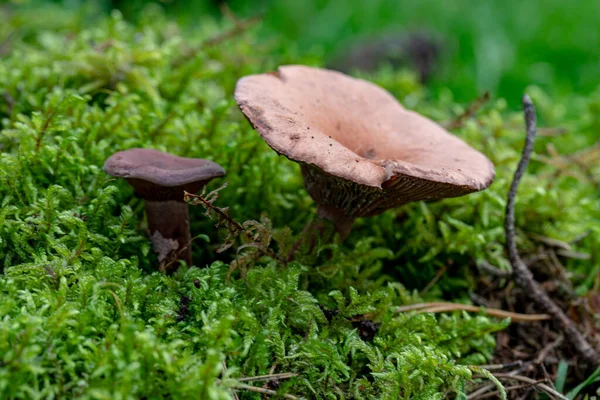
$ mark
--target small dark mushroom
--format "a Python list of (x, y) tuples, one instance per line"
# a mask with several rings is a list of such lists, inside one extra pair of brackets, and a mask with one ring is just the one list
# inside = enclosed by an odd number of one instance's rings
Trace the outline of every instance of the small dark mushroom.
[(495, 174), (493, 164), (482, 154), (432, 121), (415, 112), (407, 110), (390, 94), (374, 84), (333, 71), (302, 66), (281, 66), (277, 72), (243, 77), (236, 84), (235, 99), (245, 116), (271, 148), (301, 165), (307, 191), (317, 203), (319, 216), (333, 221), (342, 238), (348, 234), (355, 218), (376, 215), (388, 209), (418, 200), (431, 200), (460, 196), (487, 188), (493, 181)]
[(184, 191), (196, 193), (211, 180), (225, 175), (225, 170), (217, 164), (209, 160), (180, 157), (152, 149), (134, 148), (125, 151), (117, 152), (107, 159), (104, 165), (104, 171), (109, 175), (126, 179), (134, 189), (137, 195), (145, 200), (145, 208), (154, 251), (158, 253), (158, 259), (162, 271), (177, 260), (183, 260), (190, 266), (192, 261), (190, 243), (191, 239), (189, 224), (188, 204), (184, 202)]

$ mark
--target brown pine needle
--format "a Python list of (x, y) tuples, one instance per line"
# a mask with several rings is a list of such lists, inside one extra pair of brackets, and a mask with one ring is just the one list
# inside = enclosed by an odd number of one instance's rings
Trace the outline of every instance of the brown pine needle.
[(432, 280), (426, 285), (424, 289), (421, 290), (420, 295), (422, 295), (430, 290), (437, 282), (446, 272), (448, 268), (448, 265), (444, 265), (436, 274)]
[[(275, 391), (259, 387), (243, 384), (236, 384), (230, 387), (235, 390), (245, 390), (254, 392), (273, 396), (274, 396), (279, 394)], [(298, 397), (288, 394), (282, 394), (280, 395), (279, 395), (286, 399), (294, 400), (298, 400)]]
[(523, 365), (523, 361), (519, 360), (514, 362), (503, 364), (496, 364), (480, 365), (479, 367), (488, 371), (504, 369), (517, 367), (518, 368), (522, 367)]
[(500, 380), (504, 380), (522, 382), (532, 385), (550, 395), (561, 400), (569, 400), (565, 396), (558, 392), (552, 387), (544, 383), (539, 383), (541, 382), (527, 377), (516, 375), (500, 373), (497, 373), (493, 375)]
[(283, 379), (287, 379), (298, 376), (298, 374), (296, 373), (281, 373), (277, 374), (271, 374), (258, 376), (248, 377), (237, 378), (236, 380), (240, 382), (259, 381), (269, 381)]
[[(467, 396), (467, 400), (480, 400), (490, 398), (499, 398), (501, 394), (497, 391), (487, 392), (488, 388), (486, 386), (485, 391), (475, 394), (475, 392), (471, 395)], [(534, 382), (527, 383), (505, 387), (506, 392), (507, 391), (524, 389), (541, 384), (546, 380), (538, 380)]]
[(262, 20), (262, 15), (257, 15), (243, 20), (236, 19), (234, 26), (228, 30), (224, 31), (216, 36), (207, 39), (194, 48), (190, 48), (172, 63), (172, 67), (176, 68), (184, 64), (194, 58), (201, 52), (209, 48), (217, 45), (243, 33), (244, 33)]
[(529, 322), (547, 320), (551, 318), (548, 314), (523, 314), (506, 311), (498, 309), (488, 308), (470, 305), (461, 304), (446, 302), (431, 302), (429, 303), (421, 303), (398, 307), (395, 312), (417, 311), (418, 313), (429, 312), (435, 313), (456, 311), (479, 312), (483, 312), (488, 315), (499, 318), (510, 318), (512, 322)]
[(451, 130), (459, 128), (463, 126), (466, 120), (467, 120), (476, 114), (481, 107), (487, 103), (490, 99), (490, 93), (486, 91), (486, 92), (473, 101), (465, 111), (448, 124), (447, 124), (446, 128)]

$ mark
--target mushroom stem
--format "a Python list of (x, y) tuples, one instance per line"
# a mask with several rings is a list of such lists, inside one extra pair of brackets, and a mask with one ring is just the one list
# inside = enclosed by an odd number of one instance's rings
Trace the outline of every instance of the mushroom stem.
[(160, 263), (160, 269), (163, 270), (174, 261), (180, 259), (185, 261), (190, 266), (192, 262), (192, 254), (190, 244), (191, 239), (188, 207), (187, 203), (176, 201), (157, 201), (145, 200), (145, 207), (151, 239), (154, 251), (158, 254), (158, 260)]
[(317, 210), (319, 217), (326, 219), (330, 221), (334, 224), (336, 230), (340, 236), (340, 240), (344, 241), (349, 234), (352, 228), (355, 218), (347, 216), (341, 209), (331, 206), (320, 204)]

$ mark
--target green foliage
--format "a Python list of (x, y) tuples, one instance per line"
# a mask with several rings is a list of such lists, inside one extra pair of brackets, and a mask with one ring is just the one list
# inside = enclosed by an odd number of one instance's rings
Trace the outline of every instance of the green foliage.
[(590, 386), (600, 381), (600, 369), (596, 369), (587, 379), (572, 390), (568, 393), (567, 393), (566, 397), (570, 400), (575, 399), (578, 394), (588, 386)]
[[(436, 0), (404, 1), (386, 0), (371, 0), (368, 4), (359, 0), (307, 0), (300, 2), (273, 1), (263, 0), (267, 14), (266, 30), (295, 42), (305, 51), (317, 48), (327, 57), (345, 50), (346, 46), (360, 38), (386, 35), (400, 37), (408, 32), (426, 33), (440, 42), (440, 56), (434, 67), (436, 72), (430, 84), (436, 92), (450, 87), (461, 101), (468, 101), (487, 89), (496, 95), (507, 98), (512, 107), (518, 107), (523, 88), (532, 82), (557, 95), (564, 95), (574, 91), (588, 94), (598, 86), (596, 61), (599, 57), (600, 41), (595, 29), (595, 17), (600, 11), (600, 4), (593, 0), (579, 1), (577, 7), (560, 0), (531, 0), (516, 3), (498, 0), (473, 3), (469, 0), (457, 0), (450, 2), (440, 2)], [(232, 7), (251, 13), (255, 8), (255, 2), (232, 0)], [(204, 3), (204, 0), (196, 0), (192, 3)]]
[[(502, 225), (505, 192), (523, 140), (521, 116), (506, 111), (505, 101), (497, 100), (455, 133), (488, 154), (497, 166), (497, 181), (489, 190), (460, 199), (410, 205), (358, 223), (346, 243), (318, 244), (313, 252), (301, 248), (293, 261), (285, 258), (314, 213), (314, 205), (304, 190), (298, 166), (272, 152), (239, 114), (230, 95), (239, 76), (272, 69), (278, 64), (311, 62), (297, 57), (292, 44), (286, 52), (272, 52), (273, 47), (250, 31), (206, 49), (200, 44), (224, 30), (211, 20), (185, 33), (153, 8), (147, 9), (136, 26), (123, 21), (118, 13), (93, 22), (74, 15), (37, 28), (17, 10), (0, 18), (0, 41), (10, 48), (0, 63), (0, 283), (0, 398), (83, 398), (87, 399), (182, 398), (229, 399), (237, 378), (291, 371), (299, 375), (281, 382), (275, 390), (309, 398), (432, 399), (451, 391), (464, 396), (464, 383), (472, 379), (472, 364), (487, 363), (495, 346), (492, 334), (509, 323), (463, 313), (438, 315), (394, 312), (396, 306), (449, 296), (459, 302), (467, 298), (471, 287), (470, 269), (477, 259), (489, 259), (506, 268)], [(237, 221), (261, 221), (243, 225), (267, 238), (241, 274), (229, 274), (240, 253), (235, 247), (219, 254), (227, 229), (217, 229), (200, 206), (190, 206), (192, 236), (210, 240), (193, 242), (194, 267), (184, 266), (171, 277), (155, 272), (156, 260), (145, 232), (143, 205), (126, 183), (103, 174), (103, 161), (114, 152), (133, 147), (151, 147), (185, 156), (213, 159), (226, 168), (228, 185), (213, 202)], [(576, 245), (576, 251), (591, 253), (591, 260), (566, 260), (574, 282), (583, 292), (592, 287), (600, 260), (600, 213), (596, 189), (591, 178), (573, 176), (539, 159), (521, 192), (517, 215), (524, 252), (534, 247), (526, 234), (532, 232), (568, 241), (588, 229), (591, 234)], [(544, 122), (569, 129), (569, 136), (539, 140), (538, 151), (541, 156), (551, 142), (562, 151), (577, 151), (592, 144), (600, 122), (593, 112), (600, 103), (600, 94), (555, 105), (540, 89), (531, 88)], [(431, 101), (411, 73), (385, 70), (368, 77), (386, 87), (409, 106), (443, 123), (463, 111), (448, 91)], [(449, 271), (425, 295), (418, 294), (444, 265)], [(242, 398), (260, 398), (246, 390), (237, 394)], [(224, 183), (215, 181), (208, 190)]]
[[(244, 16), (264, 14), (262, 37), (283, 36), (286, 40), (281, 44), (296, 43), (301, 54), (309, 52), (319, 54), (328, 60), (344, 52), (348, 46), (362, 39), (384, 35), (403, 38), (408, 33), (427, 33), (440, 43), (439, 55), (430, 85), (436, 93), (450, 87), (461, 101), (468, 101), (487, 90), (499, 97), (506, 97), (511, 107), (517, 108), (524, 86), (534, 83), (558, 96), (574, 92), (589, 93), (598, 86), (597, 61), (600, 56), (600, 40), (596, 28), (596, 17), (600, 12), (600, 4), (594, 0), (579, 0), (576, 6), (562, 0), (531, 0), (520, 2), (493, 0), (473, 4), (473, 0), (456, 0), (449, 2), (434, 0), (405, 1), (387, 0), (317, 0), (288, 1), (266, 0), (228, 0), (227, 4), (238, 14)], [(220, 13), (215, 1), (206, 0), (158, 1), (173, 17), (187, 24), (196, 24), (200, 18), (210, 12), (217, 17)], [(141, 8), (149, 0), (108, 1), (96, 0), (107, 9), (112, 5), (122, 8), (128, 19), (136, 19)], [(70, 5), (90, 3), (84, 0), (61, 1)], [(34, 0), (18, 0), (39, 3)]]

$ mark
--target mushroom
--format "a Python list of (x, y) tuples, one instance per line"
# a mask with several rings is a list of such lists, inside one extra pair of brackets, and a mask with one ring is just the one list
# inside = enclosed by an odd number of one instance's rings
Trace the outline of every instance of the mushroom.
[(235, 90), (236, 102), (253, 127), (276, 152), (300, 164), (307, 191), (317, 204), (319, 217), (331, 220), (342, 238), (347, 237), (355, 218), (378, 215), (385, 210), (411, 202), (461, 196), (487, 188), (493, 181), (495, 174), (493, 165), (485, 156), (422, 115), (405, 109), (392, 95), (372, 83), (350, 77), (342, 73), (323, 69), (292, 65), (279, 67), (276, 72), (246, 76), (238, 81)]
[(160, 263), (160, 270), (163, 271), (176, 260), (184, 260), (189, 266), (192, 261), (191, 249), (189, 245), (191, 240), (188, 207), (184, 200), (184, 191), (195, 193), (211, 180), (225, 175), (225, 170), (219, 165), (209, 160), (179, 157), (171, 154), (151, 149), (133, 148), (128, 150), (117, 152), (107, 159), (104, 165), (104, 171), (109, 175), (126, 179), (133, 188), (138, 196), (144, 199), (150, 235), (154, 251), (158, 253), (158, 259)]

